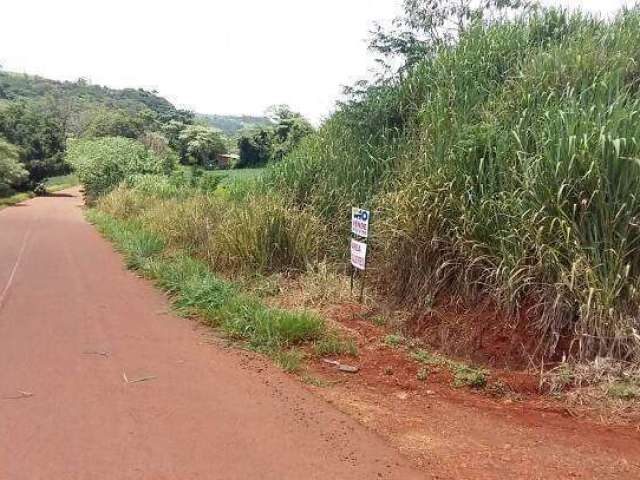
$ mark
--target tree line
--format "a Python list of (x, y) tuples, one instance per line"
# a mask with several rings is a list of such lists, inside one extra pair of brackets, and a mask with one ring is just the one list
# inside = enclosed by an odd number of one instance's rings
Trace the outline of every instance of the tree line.
[(141, 89), (116, 90), (91, 84), (83, 79), (72, 82), (59, 82), (35, 76), (5, 72), (0, 69), (0, 196), (16, 191), (33, 190), (47, 178), (69, 173), (71, 167), (65, 160), (65, 153), (70, 139), (87, 140), (111, 137), (120, 137), (135, 140), (154, 152), (163, 156), (172, 155), (180, 164), (196, 166), (215, 165), (217, 156), (224, 153), (239, 153), (239, 160), (235, 167), (257, 167), (283, 158), (307, 135), (313, 131), (308, 121), (285, 106), (274, 107), (267, 122), (241, 132), (236, 137), (228, 137), (192, 112), (178, 109), (165, 99), (152, 92)]

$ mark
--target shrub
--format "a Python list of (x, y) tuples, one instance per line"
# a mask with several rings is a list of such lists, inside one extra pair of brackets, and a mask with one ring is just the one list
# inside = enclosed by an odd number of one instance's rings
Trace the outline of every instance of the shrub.
[(10, 191), (11, 187), (16, 186), (27, 179), (28, 173), (26, 169), (19, 163), (19, 149), (0, 138), (0, 196)]
[(172, 167), (170, 159), (159, 157), (151, 152), (142, 144), (134, 140), (117, 137), (107, 137), (96, 139), (73, 139), (69, 141), (66, 156), (66, 161), (74, 167), (81, 182), (84, 186), (87, 197), (91, 202), (114, 189), (120, 182), (129, 176), (137, 174), (155, 174), (168, 173)]

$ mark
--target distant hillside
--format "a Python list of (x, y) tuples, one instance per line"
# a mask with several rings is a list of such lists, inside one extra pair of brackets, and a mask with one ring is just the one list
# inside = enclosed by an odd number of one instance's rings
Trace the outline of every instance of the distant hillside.
[(272, 125), (272, 121), (268, 117), (248, 116), (213, 115), (211, 114), (197, 114), (196, 117), (205, 121), (211, 126), (220, 130), (227, 136), (235, 136), (242, 130), (260, 126)]
[(0, 100), (16, 100), (21, 98), (32, 99), (50, 96), (57, 98), (66, 98), (71, 100), (75, 103), (125, 109), (133, 112), (137, 112), (146, 109), (156, 112), (161, 119), (169, 119), (178, 116), (178, 110), (167, 100), (152, 92), (142, 89), (127, 88), (123, 89), (114, 89), (98, 85), (93, 85), (82, 79), (75, 81), (58, 81), (44, 78), (39, 76), (0, 71)]

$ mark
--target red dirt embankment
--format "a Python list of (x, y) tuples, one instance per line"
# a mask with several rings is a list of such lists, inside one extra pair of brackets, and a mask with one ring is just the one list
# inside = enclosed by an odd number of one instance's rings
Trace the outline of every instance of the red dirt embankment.
[[(313, 365), (314, 375), (331, 384), (331, 388), (316, 388), (318, 393), (366, 425), (381, 433), (393, 444), (430, 474), (429, 478), (502, 480), (507, 479), (640, 479), (640, 425), (607, 426), (581, 411), (568, 409), (562, 402), (537, 394), (537, 380), (531, 373), (492, 370), (488, 387), (483, 392), (451, 386), (451, 372), (444, 368), (431, 369), (425, 380), (419, 380), (416, 375), (423, 366), (408, 356), (406, 348), (385, 345), (385, 329), (372, 324), (362, 306), (341, 306), (330, 315), (357, 339), (360, 356), (356, 359), (345, 357), (341, 359), (345, 363), (358, 365), (361, 369), (357, 375), (341, 374), (328, 364), (319, 361)], [(488, 393), (497, 377), (507, 384), (511, 381), (513, 394), (496, 393), (493, 397)]]

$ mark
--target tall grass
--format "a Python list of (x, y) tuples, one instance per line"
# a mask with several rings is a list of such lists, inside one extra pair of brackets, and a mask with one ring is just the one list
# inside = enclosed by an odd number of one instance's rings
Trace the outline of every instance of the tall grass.
[(349, 207), (361, 203), (377, 210), (373, 257), (382, 287), (404, 302), (419, 304), (427, 299), (457, 297), (472, 305), (485, 300), (514, 318), (522, 318), (538, 331), (546, 354), (570, 353), (584, 358), (603, 355), (637, 359), (640, 353), (639, 314), (640, 260), (640, 87), (640, 10), (625, 11), (611, 22), (551, 9), (494, 25), (473, 25), (455, 45), (426, 60), (405, 77), (370, 89), (364, 96), (345, 105), (311, 138), (269, 174), (266, 185), (283, 191), (298, 206), (312, 211), (326, 222), (328, 233), (337, 242), (347, 236)]
[(177, 185), (173, 178), (160, 176), (141, 176), (131, 178), (110, 194), (101, 198), (97, 207), (117, 219), (138, 221), (148, 229), (163, 238), (169, 248), (183, 250), (207, 262), (213, 270), (231, 273), (243, 271), (248, 272), (302, 271), (323, 257), (324, 224), (309, 211), (292, 208), (290, 203), (280, 196), (256, 191), (241, 192), (244, 187), (229, 185), (213, 192), (204, 191), (189, 185)]

